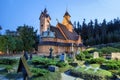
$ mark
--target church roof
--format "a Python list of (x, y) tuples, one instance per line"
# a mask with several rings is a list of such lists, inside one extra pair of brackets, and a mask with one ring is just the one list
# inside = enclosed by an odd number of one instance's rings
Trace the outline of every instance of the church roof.
[(77, 33), (73, 30), (73, 32), (67, 31), (69, 30), (65, 27), (66, 26), (60, 23), (58, 23), (59, 28), (60, 27), (67, 38), (69, 40), (78, 40), (79, 37)]
[[(42, 10), (40, 17), (43, 16), (47, 18), (49, 17), (51, 20), (51, 18), (47, 12), (47, 11), (46, 7), (43, 12)], [(39, 19), (40, 19), (40, 18), (39, 17)]]
[(64, 18), (66, 16), (70, 16), (71, 17), (69, 13), (66, 11), (64, 15)]
[(53, 32), (55, 32), (55, 36), (56, 38), (65, 40), (64, 34), (66, 36), (68, 40), (78, 40), (79, 36), (73, 29), (73, 32), (67, 31), (69, 30), (65, 27), (66, 26), (60, 23), (58, 23), (58, 26), (61, 28), (62, 32), (60, 31), (58, 27), (50, 26), (50, 30)]
[(65, 40), (64, 36), (62, 34), (58, 28), (53, 26), (50, 26), (50, 30), (53, 32), (55, 32), (55, 37), (60, 39), (64, 39)]

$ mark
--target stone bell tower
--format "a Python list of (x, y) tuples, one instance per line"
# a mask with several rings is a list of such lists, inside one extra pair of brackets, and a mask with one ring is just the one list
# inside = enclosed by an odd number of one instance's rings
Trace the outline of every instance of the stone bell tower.
[(41, 36), (43, 32), (47, 31), (47, 30), (50, 25), (50, 21), (51, 19), (48, 13), (47, 14), (47, 9), (45, 7), (44, 11), (42, 11), (39, 18), (40, 22), (40, 34)]

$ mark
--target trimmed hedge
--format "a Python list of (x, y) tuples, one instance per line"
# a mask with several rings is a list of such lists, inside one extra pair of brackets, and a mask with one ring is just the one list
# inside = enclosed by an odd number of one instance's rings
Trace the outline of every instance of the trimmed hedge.
[(35, 77), (31, 79), (33, 80), (61, 80), (61, 73), (59, 72), (50, 72), (44, 76), (39, 77)]
[(97, 70), (97, 72), (94, 72), (93, 69), (85, 70), (85, 68), (83, 68), (79, 69), (75, 70), (77, 69), (71, 69), (70, 74), (76, 77), (79, 77), (84, 79), (85, 80), (110, 80), (110, 79), (112, 76), (111, 72), (104, 70)]
[(85, 61), (85, 63), (90, 64), (101, 64), (105, 62), (106, 60), (103, 58), (91, 58), (93, 59), (89, 59)]
[(32, 62), (32, 64), (36, 66), (37, 65), (42, 65), (46, 67), (48, 67), (50, 65), (56, 65), (57, 61), (52, 59), (46, 58), (36, 58), (38, 59), (33, 59)]
[(31, 72), (33, 73), (33, 77), (44, 76), (49, 73), (49, 71), (45, 69), (35, 68), (31, 68)]
[(100, 67), (104, 69), (111, 70), (116, 70), (120, 69), (120, 61), (114, 60), (107, 60), (109, 61), (105, 61)]
[(60, 67), (64, 67), (68, 64), (62, 61), (58, 61), (56, 65), (56, 66)]
[(67, 63), (60, 61), (58, 61), (53, 59), (45, 58), (36, 58), (38, 59), (33, 59), (32, 62), (33, 65), (36, 66), (40, 65), (46, 67), (44, 68), (48, 68), (49, 65), (55, 65), (53, 66), (63, 67), (67, 65)]
[(0, 64), (9, 65), (13, 65), (17, 63), (17, 60), (15, 59), (1, 58), (0, 60)]
[(76, 55), (76, 59), (79, 60), (83, 61), (84, 59), (85, 61), (85, 54), (84, 53), (80, 53)]

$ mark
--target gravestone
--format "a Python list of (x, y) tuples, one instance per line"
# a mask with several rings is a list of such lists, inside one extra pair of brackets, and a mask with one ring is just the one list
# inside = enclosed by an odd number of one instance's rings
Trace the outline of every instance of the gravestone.
[(28, 78), (29, 76), (29, 78), (32, 77), (32, 73), (31, 73), (28, 65), (26, 60), (24, 56), (20, 57), (19, 63), (17, 71), (17, 73), (20, 72), (24, 73), (23, 74), (24, 79)]
[(59, 71), (58, 67), (56, 66), (50, 65), (48, 68), (49, 71), (54, 72)]
[(65, 61), (66, 59), (66, 54), (64, 53), (63, 52), (60, 56), (60, 61)]
[(53, 52), (52, 54), (53, 50), (52, 48), (49, 49), (50, 53), (49, 58), (52, 58), (53, 56)]
[(113, 59), (120, 60), (120, 53), (118, 52), (115, 53), (114, 51), (112, 54), (111, 52), (111, 59)]
[(93, 54), (93, 58), (99, 58), (99, 53), (98, 52), (94, 52)]

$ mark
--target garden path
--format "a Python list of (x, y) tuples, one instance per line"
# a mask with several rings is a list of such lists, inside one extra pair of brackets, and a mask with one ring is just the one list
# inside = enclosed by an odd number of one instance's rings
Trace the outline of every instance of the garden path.
[(83, 80), (83, 79), (75, 77), (69, 75), (69, 71), (68, 73), (61, 73), (62, 79), (63, 80)]

